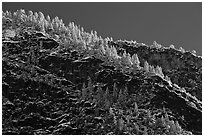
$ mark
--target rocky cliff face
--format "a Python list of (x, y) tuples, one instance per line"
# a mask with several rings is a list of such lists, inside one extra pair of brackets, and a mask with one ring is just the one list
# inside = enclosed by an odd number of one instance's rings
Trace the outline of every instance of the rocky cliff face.
[[(182, 128), (195, 134), (200, 134), (202, 130), (201, 128), (202, 120), (202, 105), (200, 101), (183, 90), (158, 76), (148, 76), (142, 71), (135, 74), (125, 74), (117, 70), (112, 66), (105, 66), (103, 61), (92, 56), (80, 59), (80, 54), (75, 51), (71, 51), (64, 49), (58, 49), (59, 44), (55, 41), (47, 38), (38, 33), (26, 33), (21, 36), (29, 39), (29, 44), (27, 39), (22, 40), (18, 38), (13, 41), (11, 40), (3, 41), (3, 85), (3, 134), (109, 134), (163, 134), (167, 133), (168, 121), (166, 122), (166, 126), (161, 126), (158, 130), (159, 124), (154, 122), (154, 120), (158, 121), (165, 115), (171, 120), (178, 121)], [(141, 61), (147, 60), (151, 63), (160, 63), (159, 65), (164, 65), (159, 60), (167, 58), (168, 56), (158, 51), (154, 53), (150, 52), (146, 47), (137, 47), (137, 52)], [(113, 116), (108, 113), (109, 107), (117, 109), (126, 112), (130, 114), (122, 113), (122, 115), (115, 112), (113, 115), (120, 121), (119, 116), (124, 117), (125, 123), (123, 131), (115, 127), (114, 122), (108, 118)], [(136, 120), (139, 127), (139, 129), (132, 128), (132, 131), (127, 129), (126, 117), (131, 117), (132, 120)], [(150, 125), (144, 123), (145, 116), (141, 120), (139, 117), (146, 113), (142, 110), (147, 110), (151, 112), (150, 119)], [(108, 101), (102, 95), (98, 100), (97, 98), (100, 86), (104, 92), (103, 94), (107, 94), (107, 89), (109, 89)], [(134, 104), (136, 100), (138, 107), (138, 117), (133, 116), (135, 112), (131, 109)], [(120, 44), (120, 46), (132, 54), (135, 48)], [(169, 68), (164, 68), (164, 73), (175, 75), (171, 70), (176, 68), (171, 67), (169, 62)], [(89, 84), (87, 94), (83, 95), (85, 91), (84, 83), (89, 83), (89, 78), (93, 83)], [(103, 99), (107, 102), (112, 102), (112, 106), (103, 106)], [(117, 90), (118, 97), (114, 100), (113, 91)], [(109, 128), (97, 127), (101, 124), (110, 128)], [(183, 134), (190, 134), (185, 131), (178, 131)], [(143, 125), (148, 131), (140, 129)], [(83, 93), (77, 93), (82, 89)], [(181, 69), (180, 65), (177, 70)], [(116, 85), (117, 89), (113, 86)], [(50, 46), (47, 46), (48, 42)], [(119, 105), (118, 107), (113, 107)]]
[(158, 65), (162, 67), (163, 73), (169, 77), (170, 77), (171, 81), (181, 87), (185, 88), (187, 92), (195, 96), (200, 100), (202, 100), (202, 58), (191, 53), (192, 52), (187, 52), (183, 53), (180, 51), (176, 49), (170, 48), (153, 48), (150, 46), (139, 46), (139, 44), (134, 45), (130, 43), (126, 42), (113, 42), (109, 44), (118, 47), (119, 51), (122, 49), (126, 50), (126, 51), (132, 55), (136, 53), (137, 53), (141, 62), (142, 65), (146, 61), (148, 61), (150, 65), (156, 66)]

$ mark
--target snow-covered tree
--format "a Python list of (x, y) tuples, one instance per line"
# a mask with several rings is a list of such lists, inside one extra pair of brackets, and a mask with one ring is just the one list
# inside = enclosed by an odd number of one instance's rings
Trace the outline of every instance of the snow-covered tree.
[(147, 72), (149, 72), (149, 64), (146, 60), (144, 63), (144, 70)]
[(153, 47), (160, 48), (162, 47), (161, 44), (160, 44), (155, 41), (153, 43)]
[(170, 81), (171, 81), (169, 77), (166, 75), (164, 78), (165, 80)]
[(162, 77), (164, 77), (164, 75), (162, 71), (162, 68), (159, 66), (158, 65), (155, 69), (155, 73)]
[(121, 61), (121, 65), (125, 67), (126, 66), (131, 66), (133, 64), (131, 60), (131, 57), (129, 53), (126, 53), (126, 51), (124, 51), (122, 56), (120, 60)]
[(169, 47), (171, 49), (175, 49), (175, 47), (172, 43)]
[(49, 15), (47, 15), (46, 19), (50, 24), (51, 20), (51, 19)]
[(134, 66), (140, 67), (138, 66), (140, 66), (140, 62), (137, 54), (134, 54), (131, 59), (132, 62)]
[(154, 66), (150, 65), (149, 66), (149, 72), (151, 73), (155, 73), (155, 69)]
[(183, 53), (185, 53), (185, 50), (181, 47), (178, 49)]
[(196, 51), (194, 50), (193, 49), (191, 53), (195, 55), (196, 55)]

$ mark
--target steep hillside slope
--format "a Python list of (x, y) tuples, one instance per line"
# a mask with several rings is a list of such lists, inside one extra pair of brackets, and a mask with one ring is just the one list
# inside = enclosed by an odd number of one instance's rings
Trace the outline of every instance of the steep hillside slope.
[(109, 44), (113, 45), (119, 49), (123, 49), (131, 55), (135, 54), (136, 53), (139, 57), (141, 63), (144, 64), (145, 61), (154, 66), (158, 65), (162, 67), (162, 72), (166, 75), (171, 79), (172, 83), (174, 83), (184, 88), (189, 93), (195, 96), (200, 100), (202, 100), (202, 58), (188, 51), (187, 52), (175, 49), (174, 47), (163, 47), (159, 44), (155, 42), (150, 46), (145, 45), (141, 46), (140, 45), (139, 43), (125, 42), (119, 41), (115, 41), (117, 42), (112, 42)]
[(30, 11), (26, 14), (24, 10), (19, 10), (15, 13), (3, 12), (2, 23), (3, 21), (2, 54), (2, 115), (2, 134), (63, 134), (67, 135), (76, 134), (80, 135), (89, 134), (125, 134), (129, 135), (136, 134), (202, 134), (202, 96), (201, 83), (202, 67), (201, 62), (202, 58), (197, 56), (190, 52), (180, 51), (173, 48), (165, 48), (156, 43), (152, 46), (143, 45), (135, 42), (121, 41), (114, 41), (109, 38), (104, 39), (98, 36), (96, 32), (87, 33), (82, 29), (71, 23), (67, 26), (57, 17), (51, 20), (49, 16), (45, 17), (41, 12), (37, 13)]

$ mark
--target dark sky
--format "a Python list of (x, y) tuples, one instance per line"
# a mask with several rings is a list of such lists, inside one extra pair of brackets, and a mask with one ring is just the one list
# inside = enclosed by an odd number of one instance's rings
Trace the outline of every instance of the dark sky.
[(66, 25), (71, 21), (75, 22), (75, 24), (82, 26), (87, 31), (96, 30), (103, 38), (107, 37), (111, 37), (115, 40), (120, 39), (125, 40), (135, 40), (140, 43), (151, 44), (156, 41), (164, 46), (169, 46), (170, 44), (174, 44), (176, 48), (182, 47), (186, 50), (196, 50), (198, 55), (202, 54), (202, 2), (192, 3), (183, 2), (181, 3), (171, 3), (167, 2), (161, 3), (156, 2), (152, 3), (148, 2), (140, 3), (142, 2), (135, 2), (127, 3), (123, 2), (113, 3), (99, 3), (101, 2), (91, 3), (90, 2), (84, 3), (80, 2), (74, 3), (66, 2), (64, 3), (60, 2), (56, 3), (52, 2), (46, 3), (30, 3), (32, 2), (25, 3), (3, 2), (2, 7), (3, 11), (9, 10), (13, 12), (19, 9), (32, 10), (33, 12), (38, 11), (43, 12), (45, 16), (49, 14), (52, 18), (57, 16), (63, 20)]

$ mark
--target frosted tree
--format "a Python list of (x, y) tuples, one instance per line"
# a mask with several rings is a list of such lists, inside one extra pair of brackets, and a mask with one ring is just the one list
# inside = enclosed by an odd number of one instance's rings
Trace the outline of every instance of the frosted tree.
[(116, 59), (118, 58), (118, 56), (116, 48), (113, 46), (111, 46), (111, 56)]
[(25, 12), (25, 10), (21, 9), (16, 12), (18, 18), (22, 21), (26, 21), (27, 16)]
[(32, 27), (34, 25), (33, 16), (34, 16), (32, 11), (28, 11), (28, 15), (26, 19), (25, 25), (29, 26), (27, 27)]
[(158, 66), (157, 66), (155, 70), (155, 73), (162, 77), (164, 77), (164, 75), (162, 71), (162, 68)]
[(45, 19), (44, 14), (41, 12), (39, 12), (39, 14), (37, 22), (38, 22), (37, 27), (38, 25), (37, 29), (39, 29), (39, 31), (45, 32), (45, 20), (44, 22)]
[(59, 25), (59, 19), (60, 18), (56, 17), (52, 20), (52, 24), (54, 29), (56, 33), (59, 33), (59, 29), (58, 31)]
[[(24, 10), (20, 9), (22, 10), (17, 10), (17, 11), (13, 13), (13, 21), (15, 26), (20, 26), (21, 24), (22, 23), (26, 21), (27, 17), (27, 15), (26, 15)], [(14, 26), (13, 25), (13, 27), (14, 27)]]
[(46, 19), (50, 24), (51, 20), (51, 19), (49, 15), (48, 16), (47, 14)]
[(169, 48), (174, 49), (175, 49), (175, 47), (172, 43), (169, 47)]
[(147, 61), (145, 61), (144, 64), (144, 70), (147, 72), (149, 72), (149, 65)]
[(27, 17), (28, 21), (32, 21), (33, 12), (32, 11), (28, 11), (28, 19)]
[(9, 11), (4, 12), (2, 13), (2, 17), (8, 18), (12, 18), (12, 13)]
[(185, 50), (181, 47), (178, 49), (183, 53), (185, 53)]
[(106, 52), (103, 44), (100, 44), (99, 47), (99, 55), (105, 55), (105, 51)]
[(149, 72), (154, 73), (155, 73), (155, 69), (154, 66), (149, 65)]
[(165, 80), (170, 81), (171, 81), (169, 77), (166, 75), (164, 78)]
[(139, 67), (140, 66), (140, 62), (137, 54), (134, 54), (131, 59), (132, 62), (134, 66)]
[(38, 21), (38, 13), (36, 12), (34, 12), (33, 19), (33, 20), (36, 24)]
[(132, 65), (133, 65), (132, 61), (131, 60), (131, 56), (128, 52), (126, 59), (127, 57), (127, 64), (131, 66)]
[(111, 50), (108, 45), (105, 44), (105, 53), (108, 58), (110, 58), (111, 54)]
[(45, 19), (44, 14), (41, 12), (39, 12), (39, 20), (42, 21)]
[(129, 53), (125, 53), (127, 52), (125, 50), (124, 52), (121, 59), (121, 65), (125, 67), (126, 66), (131, 66), (133, 64), (131, 60), (131, 57)]
[(195, 55), (196, 55), (196, 51), (194, 50), (193, 49), (191, 53)]
[(162, 47), (160, 43), (159, 45), (155, 40), (153, 43), (153, 46), (157, 48), (161, 48)]

